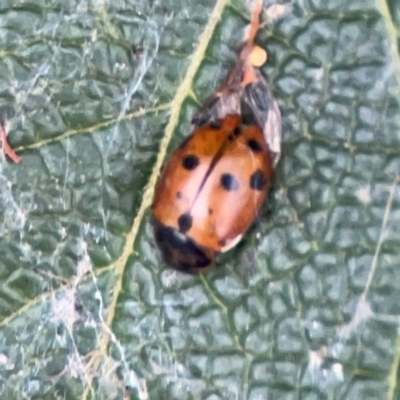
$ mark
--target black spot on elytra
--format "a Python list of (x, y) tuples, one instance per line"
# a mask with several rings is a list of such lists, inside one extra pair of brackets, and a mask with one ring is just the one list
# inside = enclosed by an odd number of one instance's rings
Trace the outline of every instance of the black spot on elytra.
[(210, 207), (208, 210), (208, 214), (211, 215), (213, 214), (213, 211)]
[(198, 165), (199, 164), (199, 160), (197, 156), (193, 155), (187, 155), (189, 156), (185, 156), (182, 162), (182, 166), (187, 170), (191, 170), (195, 169)]
[(232, 140), (233, 140), (238, 136), (240, 135), (242, 131), (240, 127), (236, 127), (229, 135), (229, 139)]
[(254, 152), (259, 152), (263, 149), (262, 148), (260, 144), (257, 140), (253, 139), (249, 139), (247, 143), (247, 146)]
[(178, 219), (178, 222), (179, 230), (181, 233), (185, 233), (191, 229), (192, 223), (192, 217), (190, 214), (186, 213), (185, 214), (181, 214)]
[(212, 129), (217, 130), (221, 128), (222, 126), (222, 121), (220, 120), (212, 120), (214, 121), (210, 121), (209, 126)]
[(235, 137), (238, 136), (241, 132), (241, 128), (239, 127), (235, 127), (234, 132), (233, 130), (233, 134)]
[(258, 169), (251, 175), (250, 180), (250, 185), (251, 189), (260, 191), (263, 190), (267, 183), (267, 179), (262, 171), (263, 170)]
[(182, 197), (182, 194), (179, 190), (176, 194), (176, 198), (179, 199), (183, 198)]
[(228, 173), (224, 173), (226, 174), (222, 174), (220, 180), (222, 187), (228, 191), (234, 191), (238, 189), (239, 188), (239, 184), (235, 177), (232, 175)]

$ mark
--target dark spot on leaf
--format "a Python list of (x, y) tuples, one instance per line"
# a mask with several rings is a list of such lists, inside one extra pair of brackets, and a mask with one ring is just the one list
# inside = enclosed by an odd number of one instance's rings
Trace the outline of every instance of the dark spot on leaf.
[(81, 313), (83, 310), (83, 305), (81, 304), (76, 303), (74, 309), (75, 307), (75, 310), (79, 313)]
[(183, 233), (185, 233), (190, 230), (190, 229), (192, 225), (192, 217), (190, 214), (186, 213), (179, 216), (178, 221), (179, 231)]
[(197, 156), (193, 155), (189, 155), (183, 158), (182, 165), (186, 170), (191, 170), (195, 169), (198, 165), (199, 164), (199, 160)]
[(139, 45), (133, 45), (131, 49), (132, 51), (132, 55), (136, 58), (142, 56), (144, 52), (144, 50), (143, 46)]
[(257, 140), (253, 139), (249, 139), (247, 143), (248, 147), (254, 152), (259, 152), (263, 149), (262, 148), (260, 144)]
[(267, 183), (267, 180), (262, 170), (259, 169), (253, 173), (250, 178), (250, 185), (251, 189), (260, 191), (263, 190)]
[(228, 191), (234, 191), (238, 189), (239, 188), (239, 184), (235, 177), (232, 175), (228, 173), (226, 173), (221, 175), (221, 179), (220, 179), (222, 187)]

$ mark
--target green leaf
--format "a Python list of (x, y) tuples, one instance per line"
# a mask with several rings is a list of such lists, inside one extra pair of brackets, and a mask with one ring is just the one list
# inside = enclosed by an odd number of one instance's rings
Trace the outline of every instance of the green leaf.
[(6, 121), (10, 143), (23, 160), (17, 166), (3, 159), (0, 164), (0, 399), (280, 399), (399, 399), (400, 322), (400, 6), (397, 0), (282, 0), (280, 5), (265, 0), (264, 23), (257, 42), (268, 49), (269, 59), (264, 69), (279, 101), (283, 117), (284, 144), (274, 186), (258, 220), (239, 246), (219, 259), (216, 268), (200, 276), (185, 276), (164, 266), (154, 244), (148, 211), (160, 169), (171, 151), (190, 132), (190, 120), (197, 108), (222, 82), (232, 65), (249, 15), (249, 5), (242, 1), (124, 0), (105, 1), (3, 0), (0, 4), (0, 118)]

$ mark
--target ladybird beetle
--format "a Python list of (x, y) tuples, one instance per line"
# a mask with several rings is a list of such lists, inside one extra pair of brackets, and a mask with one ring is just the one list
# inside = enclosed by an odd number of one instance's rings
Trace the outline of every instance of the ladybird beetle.
[(237, 62), (221, 89), (209, 98), (193, 119), (194, 130), (172, 154), (165, 166), (155, 192), (152, 209), (155, 240), (166, 263), (182, 271), (189, 272), (201, 271), (213, 264), (218, 254), (229, 250), (237, 244), (256, 217), (270, 186), (274, 169), (280, 157), (281, 135), (281, 117), (278, 105), (267, 82), (262, 76), (259, 67), (266, 61), (266, 52), (254, 44), (254, 38), (259, 26), (259, 17), (262, 7), (262, 0), (255, 2), (247, 39), (240, 49)]

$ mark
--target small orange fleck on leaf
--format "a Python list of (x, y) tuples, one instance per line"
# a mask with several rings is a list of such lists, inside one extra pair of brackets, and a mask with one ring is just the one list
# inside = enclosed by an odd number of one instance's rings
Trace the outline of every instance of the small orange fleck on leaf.
[(0, 121), (0, 144), (1, 148), (5, 155), (11, 159), (14, 163), (18, 163), (21, 161), (21, 157), (16, 154), (9, 144), (7, 140), (7, 135), (5, 131), (4, 126), (2, 121)]

